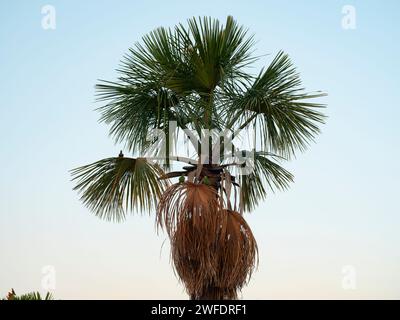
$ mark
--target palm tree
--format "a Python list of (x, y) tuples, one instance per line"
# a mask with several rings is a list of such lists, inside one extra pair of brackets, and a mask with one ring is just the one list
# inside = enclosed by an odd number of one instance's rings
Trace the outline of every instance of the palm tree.
[[(133, 157), (125, 157), (123, 153), (72, 170), (73, 179), (84, 203), (100, 218), (117, 221), (123, 220), (129, 211), (156, 211), (157, 226), (166, 231), (170, 240), (173, 265), (191, 299), (236, 299), (240, 290), (248, 281), (258, 262), (257, 245), (251, 230), (242, 214), (253, 210), (266, 197), (267, 192), (287, 188), (294, 176), (279, 165), (281, 161), (290, 159), (297, 151), (303, 151), (319, 131), (318, 125), (323, 123), (324, 116), (319, 110), (323, 105), (309, 100), (325, 95), (321, 92), (305, 93), (301, 81), (287, 54), (280, 52), (275, 56), (269, 66), (256, 74), (250, 72), (251, 65), (259, 58), (252, 55), (253, 37), (230, 16), (223, 26), (218, 20), (209, 18), (189, 18), (187, 26), (180, 24), (173, 29), (159, 28), (149, 33), (126, 54), (118, 71), (121, 77), (115, 82), (103, 81), (97, 85), (98, 100), (105, 104), (99, 108), (102, 121), (111, 125), (110, 133), (118, 144), (122, 142)], [(252, 143), (243, 143), (250, 135)]]

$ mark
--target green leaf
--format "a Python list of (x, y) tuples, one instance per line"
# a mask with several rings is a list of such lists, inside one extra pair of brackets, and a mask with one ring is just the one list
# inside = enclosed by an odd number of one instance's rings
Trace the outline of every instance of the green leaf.
[(303, 151), (319, 132), (319, 124), (324, 123), (325, 116), (318, 110), (325, 105), (318, 103), (313, 103), (308, 100), (324, 96), (326, 95), (320, 92), (314, 93), (304, 93), (299, 76), (286, 53), (280, 52), (265, 71), (260, 73), (253, 83), (241, 92), (234, 92), (232, 97), (231, 114), (240, 115), (239, 126), (244, 127), (255, 122), (263, 135), (263, 143), (265, 150), (277, 153), (287, 158), (294, 154), (297, 149)]
[(43, 299), (39, 292), (31, 292), (24, 294), (20, 295), (12, 294), (7, 297), (8, 300), (54, 300), (52, 293), (48, 292), (46, 294), (44, 298)]
[(120, 221), (125, 218), (127, 210), (145, 210), (149, 211), (155, 208), (157, 202), (167, 185), (167, 182), (157, 179), (164, 174), (161, 168), (156, 164), (151, 163), (142, 158), (132, 158), (118, 157), (105, 159), (72, 170), (73, 181), (77, 183), (74, 189), (79, 191), (82, 194), (81, 199), (98, 217), (108, 220)]
[(185, 117), (181, 110), (177, 115), (176, 110), (183, 109), (180, 99), (176, 95), (170, 91), (165, 89), (160, 89), (157, 91), (144, 87), (125, 87), (121, 85), (110, 83), (104, 83), (97, 86), (100, 99), (112, 100), (106, 105), (100, 108), (101, 114), (101, 121), (111, 125), (110, 133), (115, 139), (116, 143), (125, 142), (127, 148), (133, 152), (144, 152), (148, 147), (151, 141), (147, 141), (149, 129), (161, 129), (168, 135), (168, 125), (169, 121), (177, 121), (179, 125), (185, 122)]
[(293, 175), (282, 167), (275, 161), (280, 159), (280, 157), (266, 152), (255, 152), (253, 160), (250, 159), (249, 163), (246, 164), (252, 167), (253, 171), (249, 174), (239, 176), (240, 186), (240, 200), (245, 211), (252, 211), (258, 204), (258, 203), (266, 198), (268, 187), (272, 191), (277, 190), (285, 190), (293, 180)]

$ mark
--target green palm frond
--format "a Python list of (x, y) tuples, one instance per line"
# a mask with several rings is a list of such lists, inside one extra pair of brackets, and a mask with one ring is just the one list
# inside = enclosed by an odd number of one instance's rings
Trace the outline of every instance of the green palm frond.
[(49, 292), (48, 291), (44, 297), (43, 298), (39, 292), (30, 292), (25, 294), (19, 295), (17, 295), (13, 289), (8, 293), (8, 294), (5, 300), (54, 300), (53, 294)]
[(39, 292), (30, 292), (32, 293), (23, 294), (19, 296), (15, 296), (13, 300), (54, 300), (54, 299), (51, 293), (48, 292), (44, 297), (41, 296)]
[[(125, 57), (118, 71), (120, 76), (117, 82), (102, 81), (96, 86), (99, 102), (107, 103), (98, 109), (101, 113), (101, 121), (111, 125), (110, 133), (118, 143), (124, 141), (131, 152), (143, 152), (149, 144), (146, 140), (148, 131), (155, 128), (161, 129), (168, 135), (168, 121), (177, 121), (179, 128), (191, 127), (199, 131), (201, 127), (216, 127), (221, 120), (215, 109), (209, 110), (209, 102), (218, 100), (211, 98), (218, 93), (212, 91), (235, 78), (245, 78), (249, 77), (242, 69), (256, 58), (250, 56), (254, 38), (247, 36), (247, 31), (236, 22), (232, 17), (228, 17), (225, 26), (214, 19), (208, 18), (189, 19), (187, 28), (181, 24), (174, 29), (159, 28), (144, 36), (141, 43), (136, 44)], [(206, 112), (211, 113), (210, 118), (205, 116)]]
[(288, 158), (298, 149), (303, 151), (308, 144), (319, 132), (318, 124), (324, 123), (325, 116), (317, 109), (324, 108), (323, 104), (310, 102), (309, 99), (325, 96), (325, 94), (320, 92), (314, 93), (305, 93), (301, 85), (301, 81), (287, 54), (280, 51), (268, 68), (255, 79), (252, 85), (247, 87), (241, 94), (235, 95), (231, 108), (232, 114), (237, 114), (241, 115), (239, 123), (242, 128), (251, 123), (257, 122), (263, 135), (263, 142), (265, 149), (282, 155)]
[(142, 37), (142, 43), (137, 43), (134, 47), (130, 49), (123, 62), (120, 71), (122, 75), (121, 80), (127, 82), (132, 82), (136, 83), (139, 81), (145, 84), (151, 84), (157, 87), (164, 87), (174, 91), (176, 93), (184, 95), (197, 88), (193, 75), (193, 69), (187, 58), (187, 41), (176, 31), (161, 27)]
[(97, 85), (100, 100), (112, 100), (108, 103), (99, 109), (101, 113), (101, 121), (111, 125), (110, 133), (115, 139), (116, 143), (125, 142), (126, 147), (133, 152), (137, 151), (143, 153), (149, 145), (148, 136), (149, 129), (162, 129), (167, 135), (169, 121), (177, 121), (178, 125), (187, 122), (184, 110), (184, 104), (178, 96), (169, 90), (165, 89), (156, 90), (146, 87), (125, 86), (120, 84), (107, 82)]
[(245, 164), (253, 169), (250, 174), (239, 175), (240, 187), (240, 200), (245, 211), (252, 211), (258, 204), (258, 203), (266, 198), (268, 187), (272, 192), (276, 189), (280, 190), (288, 188), (290, 182), (293, 182), (293, 175), (278, 164), (276, 161), (280, 159), (278, 156), (264, 152), (255, 152), (253, 159), (249, 158), (249, 163)]
[(157, 164), (151, 163), (142, 158), (135, 158), (115, 157), (101, 160), (72, 170), (73, 181), (77, 183), (74, 189), (79, 191), (82, 194), (81, 199), (96, 215), (107, 220), (112, 220), (119, 221), (124, 219), (127, 210), (145, 210), (149, 211), (155, 208), (155, 206), (162, 193), (167, 186), (167, 182), (157, 179), (165, 174)]
[(251, 55), (251, 49), (254, 43), (252, 36), (247, 36), (247, 30), (237, 24), (237, 22), (229, 15), (224, 26), (220, 24), (218, 20), (207, 17), (197, 19), (193, 18), (188, 20), (189, 29), (186, 29), (181, 23), (177, 29), (178, 32), (187, 43), (189, 48), (186, 52), (193, 70), (193, 75), (198, 87), (205, 93), (213, 91), (219, 85), (227, 79), (238, 77), (247, 77), (247, 73), (243, 72), (243, 68), (255, 60)]

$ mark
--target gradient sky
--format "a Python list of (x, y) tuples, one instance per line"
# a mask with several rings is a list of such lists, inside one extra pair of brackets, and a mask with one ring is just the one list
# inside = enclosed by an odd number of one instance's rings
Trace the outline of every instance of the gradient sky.
[[(155, 235), (154, 216), (131, 216), (122, 224), (105, 222), (95, 217), (80, 203), (70, 181), (69, 169), (106, 157), (117, 155), (120, 149), (108, 136), (108, 127), (97, 122), (99, 116), (94, 110), (94, 86), (98, 79), (115, 80), (115, 69), (124, 53), (146, 33), (159, 26), (172, 26), (193, 16), (209, 15), (224, 20), (229, 13), (256, 35), (256, 54), (270, 54), (256, 63), (259, 68), (269, 63), (272, 55), (283, 49), (289, 54), (300, 72), (305, 86), (309, 91), (322, 90), (330, 95), (320, 101), (328, 104), (328, 120), (315, 144), (287, 165), (296, 177), (290, 191), (273, 194), (253, 213), (246, 217), (258, 241), (260, 252), (260, 265), (250, 284), (243, 291), (243, 297), (249, 299), (302, 298), (341, 298), (400, 298), (400, 271), (399, 160), (399, 139), (400, 3), (396, 1), (231, 1), (55, 1), (0, 1), (0, 140), (0, 297), (13, 287), (19, 293), (34, 290), (42, 291), (42, 267), (52, 265), (56, 272), (55, 298), (98, 299), (186, 299), (186, 295), (174, 275), (169, 263), (169, 247), (164, 234)], [(41, 7), (47, 3), (56, 7), (56, 30), (44, 30), (41, 26)], [(344, 30), (341, 25), (342, 7), (349, 4), (356, 8), (357, 25), (355, 30)], [(356, 288), (344, 289), (342, 268), (349, 265), (355, 269)]]

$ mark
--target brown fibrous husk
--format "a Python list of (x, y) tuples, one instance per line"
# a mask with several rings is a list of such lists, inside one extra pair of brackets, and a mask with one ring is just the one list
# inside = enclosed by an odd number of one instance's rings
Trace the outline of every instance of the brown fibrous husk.
[(258, 254), (257, 245), (251, 230), (241, 214), (235, 211), (226, 209), (217, 191), (212, 187), (199, 183), (186, 182), (172, 185), (166, 191), (160, 201), (157, 211), (157, 220), (158, 226), (166, 230), (169, 236), (171, 244), (171, 257), (176, 272), (192, 299), (236, 299), (240, 290), (248, 281), (258, 261)]

